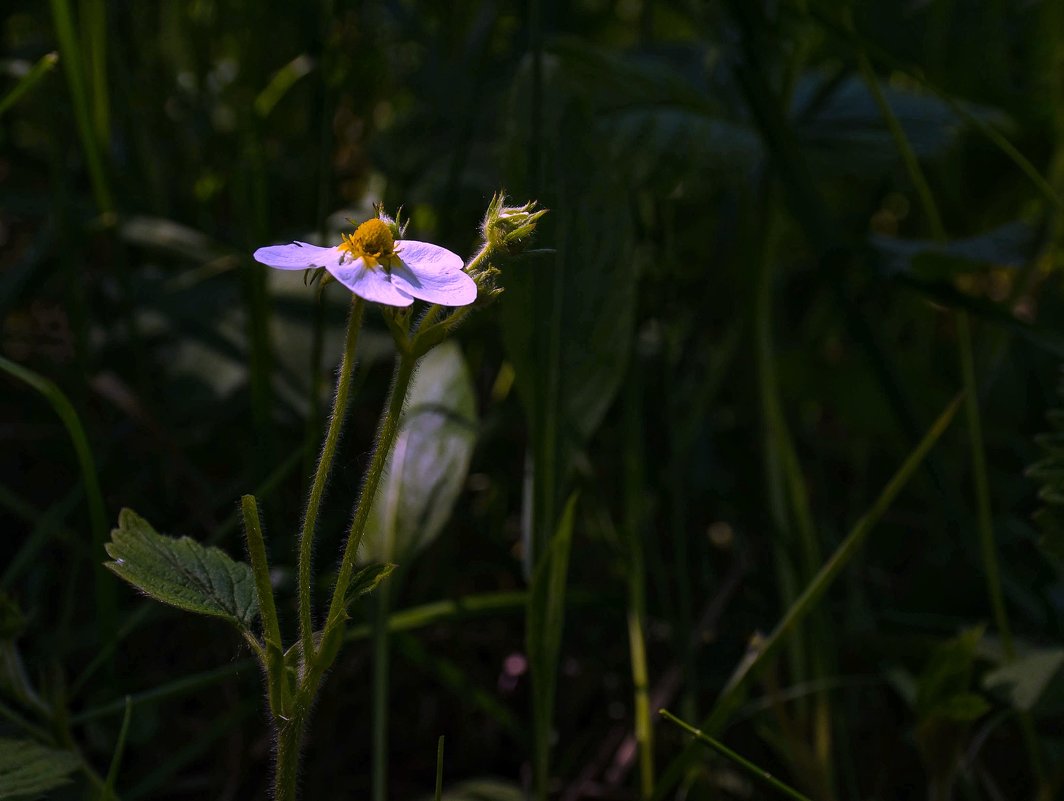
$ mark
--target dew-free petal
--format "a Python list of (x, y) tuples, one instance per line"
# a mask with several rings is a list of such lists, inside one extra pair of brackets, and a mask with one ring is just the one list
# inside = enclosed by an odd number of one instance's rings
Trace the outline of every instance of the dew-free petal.
[(382, 268), (367, 268), (361, 259), (347, 260), (341, 265), (333, 264), (325, 265), (333, 277), (357, 295), (368, 301), (394, 306), (404, 307), (412, 304), (414, 298), (400, 290), (402, 283), (392, 281), (388, 273)]
[(411, 240), (398, 240), (395, 244), (396, 251), (402, 262), (408, 267), (420, 275), (435, 274), (442, 272), (462, 272), (464, 263), (461, 257), (445, 248), (429, 243)]
[(301, 242), (293, 242), (289, 244), (258, 248), (253, 254), (255, 260), (267, 266), (279, 269), (292, 270), (299, 270), (322, 267), (328, 267), (337, 264), (342, 254), (338, 247), (328, 248)]
[(463, 306), (475, 302), (477, 295), (477, 286), (471, 277), (462, 271), (443, 270), (435, 271), (422, 269), (423, 262), (419, 263), (418, 268), (406, 265), (404, 257), (402, 265), (393, 267), (391, 271), (394, 285), (405, 293), (422, 300), (447, 306)]

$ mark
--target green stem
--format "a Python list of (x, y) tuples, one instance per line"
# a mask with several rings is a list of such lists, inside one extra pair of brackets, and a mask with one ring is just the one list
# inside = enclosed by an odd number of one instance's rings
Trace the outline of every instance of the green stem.
[(1015, 649), (1010, 625), (1005, 606), (992, 522), (988, 481), (975, 375), (971, 332), (967, 311), (958, 311), (955, 316), (964, 388), (966, 394), (965, 405), (968, 425), (974, 487), (977, 505), (977, 525), (979, 533), (982, 559), (995, 623), (1000, 633), (1007, 663), (1015, 659)]
[(387, 794), (389, 666), (390, 650), (388, 619), (390, 603), (389, 582), (384, 582), (376, 591), (373, 635), (372, 746), (372, 801), (385, 801)]
[(357, 345), (365, 304), (361, 298), (354, 296), (349, 316), (345, 347), (341, 361), (337, 386), (324, 444), (319, 459), (301, 531), (298, 567), (298, 597), (301, 640), (305, 665), (314, 659), (311, 579), (312, 557), (316, 523), (328, 476), (330, 472), (346, 414)]
[(348, 535), (325, 626), (326, 635), (331, 634), (333, 629), (344, 619), (346, 603), (345, 597), (351, 580), (357, 554), (368, 520), (372, 503), (382, 475), (387, 457), (391, 450), (397, 434), (409, 384), (417, 359), (408, 353), (400, 353), (386, 411), (379, 424), (376, 445), (362, 491)]
[(276, 735), (276, 768), (273, 801), (296, 801), (298, 794), (298, 772), (305, 727), (304, 713), (297, 707), (295, 716), (287, 721), (278, 721)]
[(287, 713), (287, 700), (285, 696), (285, 677), (283, 645), (270, 577), (269, 566), (259, 516), (257, 501), (253, 495), (244, 495), (241, 500), (248, 554), (251, 561), (265, 640), (264, 665), (267, 678), (269, 707), (275, 717)]

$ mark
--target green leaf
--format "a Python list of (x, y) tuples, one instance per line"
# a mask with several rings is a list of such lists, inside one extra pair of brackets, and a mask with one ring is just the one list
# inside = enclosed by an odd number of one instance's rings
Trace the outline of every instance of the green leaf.
[(990, 705), (984, 698), (974, 693), (959, 693), (944, 700), (933, 711), (934, 716), (956, 722), (964, 723), (974, 721), (989, 711)]
[(476, 415), (473, 386), (458, 344), (448, 342), (435, 348), (421, 359), (409, 389), (408, 403), (394, 447), (386, 462), (385, 472), (372, 505), (361, 550), (361, 558), (367, 562), (402, 562), (412, 557), (433, 541), (441, 531), (465, 482), (476, 437)]
[(397, 565), (392, 563), (372, 563), (357, 568), (351, 580), (346, 597), (346, 604), (350, 604), (359, 598), (374, 591), (393, 572)]
[(1011, 222), (974, 237), (957, 239), (944, 243), (927, 240), (907, 240), (884, 236), (872, 236), (871, 243), (882, 255), (882, 270), (889, 274), (910, 274), (921, 280), (934, 281), (947, 280), (957, 275), (1004, 267), (1015, 268), (1025, 263), (1031, 258), (1036, 242), (1036, 230), (1024, 222)]
[(79, 767), (80, 761), (77, 755), (69, 751), (52, 749), (29, 740), (0, 738), (0, 799), (17, 798), (38, 795), (70, 782), (68, 775)]
[[(532, 509), (524, 515), (525, 573), (529, 576), (556, 527), (572, 470), (578, 455), (604, 419), (628, 367), (634, 330), (636, 300), (641, 266), (654, 264), (653, 254), (637, 250), (631, 185), (623, 168), (604, 170), (584, 156), (604, 148), (603, 132), (595, 113), (598, 85), (553, 66), (544, 73), (541, 137), (523, 125), (513, 130), (509, 145), (514, 158), (509, 170), (514, 175), (542, 174), (543, 185), (514, 187), (515, 194), (535, 197), (552, 212), (542, 220), (536, 237), (556, 248), (553, 256), (531, 265), (509, 265), (502, 274), (506, 292), (500, 305), (504, 344), (515, 371), (515, 384), (531, 428), (530, 481), (526, 502)], [(516, 103), (527, 103), (535, 95), (525, 74), (514, 89)], [(529, 120), (532, 110), (522, 105), (513, 110), (513, 119)], [(544, 164), (532, 167), (522, 162), (538, 151)]]
[(938, 645), (934, 650), (928, 663), (917, 680), (916, 712), (922, 718), (940, 713), (945, 708), (958, 696), (967, 692), (970, 684), (977, 647), (984, 633), (984, 627), (980, 626), (962, 632), (957, 636)]
[(1064, 663), (1064, 648), (1039, 649), (1018, 658), (1014, 661), (989, 673), (984, 677), (983, 686), (988, 692), (1005, 697), (1014, 708), (1026, 711), (1032, 711), (1046, 695), (1047, 690), (1061, 674)]
[(236, 562), (216, 547), (206, 547), (187, 537), (176, 539), (158, 534), (149, 523), (127, 508), (120, 512), (118, 528), (112, 530), (112, 540), (105, 548), (114, 561), (105, 564), (110, 570), (154, 599), (191, 612), (224, 618), (243, 630), (248, 628), (258, 612), (258, 607), (251, 567), (243, 562)]

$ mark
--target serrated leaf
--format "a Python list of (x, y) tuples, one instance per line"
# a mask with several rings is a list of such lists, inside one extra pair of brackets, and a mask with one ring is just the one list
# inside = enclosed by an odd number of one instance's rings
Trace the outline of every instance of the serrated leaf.
[(49, 748), (29, 740), (0, 738), (0, 799), (19, 798), (38, 795), (70, 782), (69, 774), (78, 768), (80, 763), (78, 756), (69, 751)]
[(393, 563), (373, 563), (357, 568), (353, 576), (346, 595), (346, 603), (350, 604), (362, 596), (372, 592), (393, 572), (397, 565)]
[(118, 527), (112, 531), (112, 541), (106, 545), (107, 554), (115, 561), (104, 563), (110, 570), (154, 599), (190, 612), (223, 618), (243, 629), (248, 628), (258, 613), (258, 605), (251, 566), (235, 561), (218, 548), (205, 546), (187, 537), (173, 538), (158, 534), (148, 522), (129, 509), (122, 509)]
[(432, 542), (440, 532), (465, 481), (476, 437), (476, 415), (472, 382), (458, 345), (451, 341), (436, 347), (421, 359), (408, 393), (408, 406), (371, 510), (360, 555), (367, 562), (404, 562)]

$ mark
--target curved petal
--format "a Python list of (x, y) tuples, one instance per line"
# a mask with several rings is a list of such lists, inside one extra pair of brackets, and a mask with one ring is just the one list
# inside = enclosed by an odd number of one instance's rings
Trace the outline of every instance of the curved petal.
[(404, 284), (396, 281), (382, 268), (367, 268), (361, 258), (347, 261), (338, 265), (325, 265), (329, 272), (341, 283), (357, 295), (369, 301), (392, 306), (406, 307), (412, 304), (414, 298), (402, 291)]
[(461, 257), (445, 248), (429, 243), (411, 240), (396, 240), (395, 245), (396, 251), (403, 263), (420, 275), (427, 274), (435, 274), (443, 271), (454, 272), (463, 270), (464, 263)]
[(327, 267), (338, 263), (343, 254), (338, 247), (328, 248), (301, 242), (293, 242), (289, 244), (258, 248), (253, 255), (255, 260), (267, 266), (279, 269), (292, 270), (300, 270), (321, 267)]
[(404, 292), (419, 299), (448, 306), (462, 306), (475, 302), (477, 295), (477, 286), (470, 276), (462, 271), (463, 263), (461, 258), (447, 249), (428, 243), (413, 241), (401, 241), (396, 244), (401, 264), (391, 268), (393, 283)]
[(392, 268), (392, 283), (403, 292), (419, 299), (447, 306), (463, 306), (473, 303), (477, 296), (477, 285), (469, 275), (460, 271), (456, 272), (450, 271), (426, 274), (415, 270), (405, 264)]

